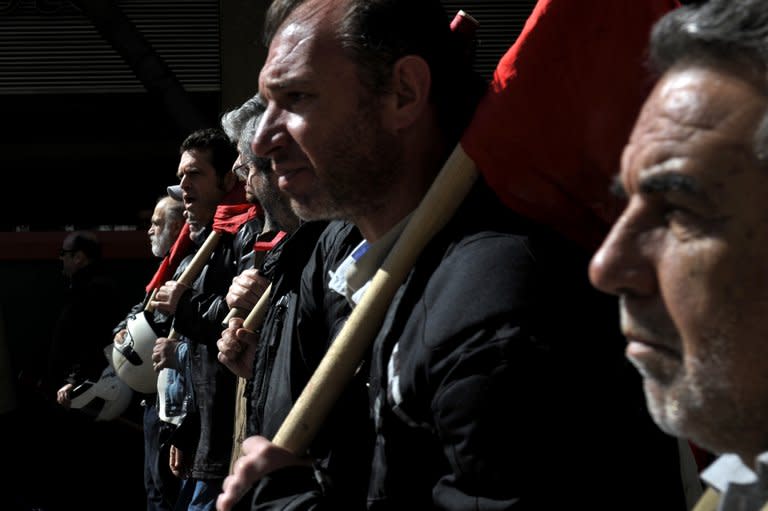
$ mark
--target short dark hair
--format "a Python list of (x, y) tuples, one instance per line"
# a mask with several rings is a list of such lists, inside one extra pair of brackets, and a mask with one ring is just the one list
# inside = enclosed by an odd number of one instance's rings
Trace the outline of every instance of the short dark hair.
[(223, 130), (216, 128), (207, 128), (195, 131), (186, 137), (180, 147), (180, 154), (192, 150), (197, 150), (208, 154), (208, 159), (219, 177), (223, 176), (228, 172), (230, 172), (233, 164), (237, 157), (237, 151), (234, 145), (226, 135)]
[[(357, 64), (361, 82), (377, 95), (387, 91), (394, 63), (405, 55), (419, 55), (428, 63), (432, 76), (431, 101), (435, 105), (439, 123), (447, 143), (451, 144), (457, 141), (471, 118), (479, 99), (486, 90), (486, 81), (473, 70), (471, 59), (466, 59), (465, 43), (461, 38), (453, 35), (444, 8), (439, 0), (348, 0), (347, 10), (336, 33), (343, 47)], [(308, 0), (274, 0), (267, 12), (264, 31), (265, 43), (269, 44), (279, 28), (297, 7)]]
[[(768, 6), (764, 0), (710, 0), (700, 4), (684, 6), (672, 11), (659, 20), (653, 27), (649, 49), (651, 66), (655, 72), (662, 74), (677, 66), (698, 64), (719, 69), (740, 76), (754, 84), (764, 95), (768, 95)], [(755, 156), (764, 163), (768, 163), (768, 114), (763, 119), (755, 135)]]

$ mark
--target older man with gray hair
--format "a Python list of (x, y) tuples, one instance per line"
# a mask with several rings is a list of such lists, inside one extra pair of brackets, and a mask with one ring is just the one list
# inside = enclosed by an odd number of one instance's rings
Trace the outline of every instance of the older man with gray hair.
[(701, 475), (710, 487), (696, 510), (762, 510), (768, 500), (768, 273), (768, 168), (766, 164), (768, 123), (768, 4), (761, 0), (713, 0), (673, 11), (655, 25), (651, 41), (651, 59), (661, 77), (643, 108), (624, 151), (618, 188), (628, 199), (626, 208), (591, 263), (590, 279), (600, 289), (620, 296), (621, 327), (628, 341), (626, 355), (642, 374), (648, 407), (656, 423), (669, 434), (688, 439), (722, 456)]

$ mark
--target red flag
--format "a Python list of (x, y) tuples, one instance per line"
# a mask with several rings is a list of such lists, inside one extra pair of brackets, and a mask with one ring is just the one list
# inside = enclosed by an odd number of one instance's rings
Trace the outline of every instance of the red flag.
[(507, 206), (524, 215), (547, 225), (590, 249), (597, 246), (618, 214), (620, 204), (609, 192), (611, 178), (619, 170), (620, 156), (640, 107), (652, 85), (645, 66), (646, 50), (652, 24), (667, 12), (679, 6), (677, 0), (539, 0), (516, 41), (498, 64), (489, 90), (478, 107), (460, 143), (481, 173)]
[(177, 238), (168, 255), (165, 256), (155, 274), (145, 289), (148, 293), (164, 284), (166, 281), (171, 280), (182, 259), (191, 252), (192, 242), (189, 236), (189, 225), (185, 222)]
[(259, 206), (247, 202), (245, 197), (244, 184), (238, 181), (232, 190), (224, 197), (222, 201), (216, 209), (213, 221), (213, 230), (220, 232), (228, 232), (234, 235), (243, 224), (257, 216), (263, 216), (263, 212)]

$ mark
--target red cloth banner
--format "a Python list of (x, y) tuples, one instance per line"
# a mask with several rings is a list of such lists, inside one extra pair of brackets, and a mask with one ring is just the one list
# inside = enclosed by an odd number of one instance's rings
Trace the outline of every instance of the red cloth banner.
[(177, 239), (169, 252), (169, 254), (165, 256), (152, 279), (145, 287), (147, 294), (163, 285), (166, 281), (171, 280), (175, 271), (183, 258), (190, 253), (192, 246), (192, 241), (189, 236), (189, 225), (185, 222), (181, 230)]
[(638, 112), (652, 85), (646, 66), (646, 50), (652, 24), (667, 12), (679, 6), (676, 0), (539, 0), (516, 41), (498, 64), (491, 84), (461, 141), (462, 147), (506, 205), (524, 215), (547, 225), (590, 249), (597, 246), (618, 214), (621, 204), (609, 192), (611, 179), (619, 170), (620, 156)]

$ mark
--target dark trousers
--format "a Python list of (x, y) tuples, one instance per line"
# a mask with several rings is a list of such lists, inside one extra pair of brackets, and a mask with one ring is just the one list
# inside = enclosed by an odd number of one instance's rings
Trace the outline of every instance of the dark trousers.
[(145, 400), (143, 420), (144, 440), (144, 481), (147, 497), (147, 511), (171, 511), (177, 499), (181, 481), (170, 472), (169, 465), (169, 451), (170, 447), (167, 441), (173, 426), (164, 424), (159, 418), (156, 403), (154, 398)]

